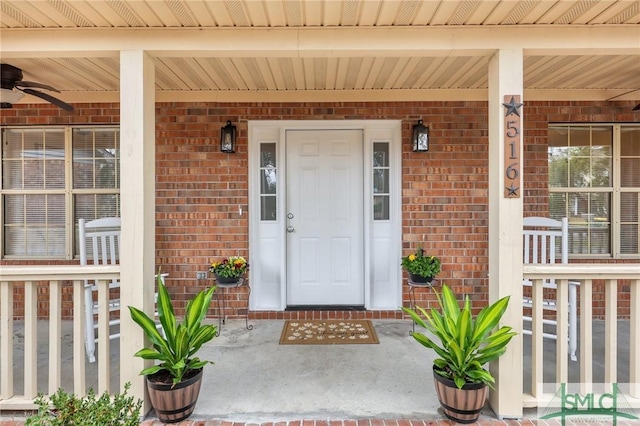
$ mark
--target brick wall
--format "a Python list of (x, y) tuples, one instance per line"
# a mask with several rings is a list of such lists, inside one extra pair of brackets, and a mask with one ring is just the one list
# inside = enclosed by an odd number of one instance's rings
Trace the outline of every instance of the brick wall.
[[(442, 258), (442, 273), (438, 278), (452, 286), (456, 292), (470, 294), (476, 308), (485, 304), (487, 299), (488, 225), (488, 134), (486, 102), (256, 103), (202, 103), (157, 103), (156, 262), (170, 277), (167, 282), (170, 292), (180, 306), (196, 292), (210, 284), (209, 280), (195, 280), (196, 271), (205, 271), (211, 260), (230, 255), (243, 255), (251, 262), (248, 250), (248, 215), (237, 218), (238, 205), (247, 211), (247, 120), (298, 120), (387, 119), (402, 120), (403, 155), (402, 210), (403, 255), (421, 246), (429, 254)], [(639, 122), (640, 114), (631, 113), (633, 102), (526, 102), (524, 108), (524, 201), (526, 214), (546, 214), (547, 178), (546, 130), (549, 122)], [(118, 104), (82, 104), (71, 114), (49, 105), (32, 104), (2, 111), (1, 124), (110, 124), (119, 122)], [(409, 142), (412, 127), (420, 117), (430, 129), (431, 144), (429, 153), (413, 153)], [(219, 149), (219, 131), (229, 119), (238, 127), (238, 145), (236, 154), (221, 153)], [(245, 289), (228, 293), (228, 315), (243, 315), (247, 294)], [(249, 313), (254, 318), (298, 318), (300, 313), (267, 313)], [(353, 313), (349, 315), (375, 318), (400, 317), (396, 311), (377, 313)], [(429, 291), (416, 290), (417, 302), (423, 305), (434, 298)], [(620, 299), (628, 301), (628, 287), (623, 287)], [(409, 304), (405, 285), (404, 303)], [(46, 285), (41, 296), (46, 301)]]

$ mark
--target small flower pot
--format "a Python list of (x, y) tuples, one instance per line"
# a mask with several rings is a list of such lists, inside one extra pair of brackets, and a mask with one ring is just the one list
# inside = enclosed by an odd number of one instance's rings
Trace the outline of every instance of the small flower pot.
[(420, 275), (414, 274), (410, 274), (410, 280), (415, 283), (422, 283), (426, 284), (431, 282), (433, 279), (433, 277), (425, 277)]
[(215, 273), (215, 278), (218, 283), (223, 284), (234, 284), (239, 282), (240, 278), (241, 277), (223, 277), (216, 274)]

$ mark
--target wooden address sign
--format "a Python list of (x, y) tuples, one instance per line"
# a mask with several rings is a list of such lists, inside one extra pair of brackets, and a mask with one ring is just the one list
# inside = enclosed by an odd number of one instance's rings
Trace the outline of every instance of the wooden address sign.
[(503, 106), (505, 107), (504, 128), (504, 174), (505, 182), (504, 197), (509, 198), (519, 198), (521, 191), (521, 154), (520, 150), (521, 124), (520, 108), (522, 107), (521, 99), (520, 95), (505, 95)]

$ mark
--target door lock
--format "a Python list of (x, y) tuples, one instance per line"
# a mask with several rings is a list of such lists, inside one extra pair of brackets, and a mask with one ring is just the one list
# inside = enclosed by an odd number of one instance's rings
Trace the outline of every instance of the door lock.
[(287, 232), (290, 233), (294, 232), (294, 227), (292, 226), (288, 226), (287, 228)]

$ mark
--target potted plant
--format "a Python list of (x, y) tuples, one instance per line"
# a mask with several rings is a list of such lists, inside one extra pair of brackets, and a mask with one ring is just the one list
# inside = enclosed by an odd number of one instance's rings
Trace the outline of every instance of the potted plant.
[(506, 350), (506, 346), (516, 333), (508, 326), (497, 327), (508, 305), (509, 296), (504, 297), (492, 304), (483, 308), (474, 319), (471, 313), (471, 305), (468, 295), (461, 310), (453, 292), (447, 285), (443, 285), (441, 296), (436, 292), (439, 310), (432, 308), (430, 312), (418, 306), (415, 310), (403, 307), (404, 311), (409, 314), (415, 323), (424, 328), (439, 340), (440, 344), (420, 332), (411, 333), (415, 340), (422, 345), (435, 351), (437, 357), (434, 361), (433, 370), (436, 389), (444, 414), (450, 419), (460, 423), (472, 423), (477, 421), (485, 402), (489, 386), (493, 388), (494, 378), (484, 365), (502, 355)]
[(411, 280), (415, 283), (430, 283), (433, 279), (441, 270), (441, 262), (439, 258), (435, 256), (425, 256), (422, 248), (419, 248), (416, 253), (413, 253), (403, 258), (400, 265), (406, 270), (409, 275)]
[(158, 290), (157, 307), (162, 333), (159, 332), (153, 319), (137, 308), (129, 306), (131, 317), (143, 330), (153, 346), (141, 349), (133, 356), (160, 361), (159, 364), (143, 369), (140, 374), (146, 376), (146, 382), (151, 402), (160, 421), (167, 423), (174, 423), (186, 419), (193, 412), (199, 393), (204, 365), (214, 362), (199, 359), (196, 355), (203, 344), (213, 339), (217, 332), (217, 327), (203, 322), (216, 287), (214, 286), (199, 292), (192, 300), (188, 301), (183, 322), (177, 322), (173, 307), (167, 290), (158, 274)]
[(217, 282), (224, 284), (237, 283), (241, 277), (245, 274), (249, 267), (249, 265), (244, 257), (238, 256), (230, 256), (218, 262), (216, 261), (212, 262), (209, 271), (214, 275)]

